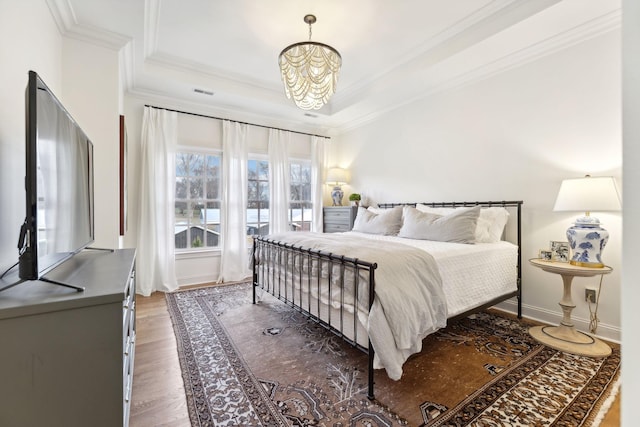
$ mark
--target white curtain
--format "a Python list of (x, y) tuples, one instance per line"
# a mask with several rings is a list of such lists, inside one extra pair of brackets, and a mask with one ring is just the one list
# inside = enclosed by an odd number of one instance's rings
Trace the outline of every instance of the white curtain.
[(221, 229), (221, 246), (222, 250), (218, 282), (243, 280), (251, 275), (248, 263), (247, 235), (246, 226), (247, 192), (247, 168), (248, 154), (246, 138), (248, 125), (224, 120), (223, 125), (222, 190)]
[(175, 196), (175, 151), (177, 143), (177, 113), (165, 110), (145, 107), (143, 119), (141, 147), (141, 176), (136, 269), (137, 273), (137, 291), (146, 297), (155, 291), (172, 291), (178, 288), (175, 272), (175, 238), (174, 234)]
[(325, 168), (325, 139), (316, 136), (312, 136), (311, 145), (311, 199), (313, 207), (311, 231), (318, 232), (323, 232), (323, 220), (322, 216), (323, 196), (323, 172)]
[(290, 133), (285, 131), (274, 129), (269, 129), (269, 143), (268, 147), (269, 159), (269, 233), (278, 233), (290, 231), (288, 214), (290, 201), (290, 170), (288, 156), (288, 150)]

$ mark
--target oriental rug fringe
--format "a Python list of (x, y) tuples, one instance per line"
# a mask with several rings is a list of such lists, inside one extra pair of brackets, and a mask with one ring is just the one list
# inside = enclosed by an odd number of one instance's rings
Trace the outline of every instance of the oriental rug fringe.
[(391, 381), (382, 370), (376, 371), (376, 401), (366, 399), (367, 356), (276, 299), (265, 294), (259, 304), (251, 305), (251, 284), (245, 284), (217, 286), (168, 293), (166, 297), (175, 332), (191, 422), (195, 426), (385, 426), (401, 425), (422, 426), (597, 426), (619, 386), (620, 353), (618, 348), (607, 358), (597, 359), (566, 354), (541, 345), (529, 336), (527, 322), (493, 312), (482, 312), (455, 323), (425, 339), (422, 351), (405, 362), (403, 377), (398, 381)]

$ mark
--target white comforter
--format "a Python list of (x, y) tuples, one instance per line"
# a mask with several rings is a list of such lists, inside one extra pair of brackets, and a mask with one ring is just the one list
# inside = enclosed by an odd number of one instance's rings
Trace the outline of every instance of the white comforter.
[[(365, 326), (375, 351), (374, 368), (385, 368), (390, 378), (397, 380), (402, 376), (402, 366), (410, 355), (421, 351), (423, 339), (429, 334), (445, 326), (447, 317), (447, 305), (438, 268), (432, 256), (422, 250), (398, 243), (375, 244), (371, 240), (355, 235), (335, 233), (329, 234), (297, 232), (269, 235), (270, 239), (377, 263), (378, 267), (375, 271), (376, 282), (374, 303), (369, 313), (368, 319), (364, 318)], [(366, 293), (360, 292), (361, 300), (367, 301)]]

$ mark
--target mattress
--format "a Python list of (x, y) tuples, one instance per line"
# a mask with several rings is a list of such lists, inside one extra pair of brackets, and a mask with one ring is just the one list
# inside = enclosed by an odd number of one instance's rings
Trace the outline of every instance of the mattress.
[[(518, 248), (515, 244), (505, 241), (493, 243), (486, 243), (466, 244), (410, 239), (393, 236), (376, 235), (352, 231), (344, 234), (352, 234), (378, 242), (397, 242), (412, 246), (429, 252), (437, 263), (447, 304), (448, 318), (482, 305), (498, 297), (517, 290), (517, 264)], [(377, 260), (367, 260), (373, 262)]]

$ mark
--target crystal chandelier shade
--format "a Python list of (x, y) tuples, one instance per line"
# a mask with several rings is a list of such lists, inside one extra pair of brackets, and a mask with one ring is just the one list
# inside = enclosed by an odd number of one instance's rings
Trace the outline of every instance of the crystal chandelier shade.
[[(292, 99), (297, 106), (304, 110), (317, 110), (327, 103), (336, 90), (339, 73), (342, 62), (340, 54), (332, 47), (322, 43), (307, 41), (293, 44), (285, 48), (279, 55), (279, 64), (287, 98)], [(315, 23), (316, 19), (314, 15), (306, 15), (304, 20), (309, 26), (309, 38), (311, 38), (311, 24)]]

